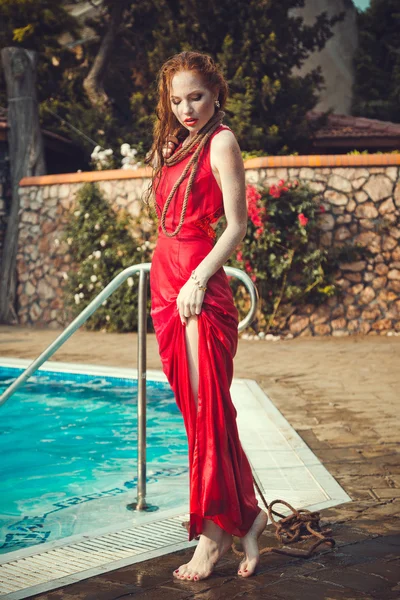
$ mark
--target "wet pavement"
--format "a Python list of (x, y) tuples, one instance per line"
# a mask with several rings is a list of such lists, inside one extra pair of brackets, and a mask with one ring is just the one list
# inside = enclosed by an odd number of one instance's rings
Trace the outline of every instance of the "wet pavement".
[[(274, 342), (241, 340), (235, 362), (235, 377), (254, 378), (315, 454), (351, 497), (352, 502), (321, 511), (321, 524), (331, 526), (337, 546), (332, 550), (320, 545), (316, 555), (307, 560), (272, 554), (262, 556), (257, 574), (246, 581), (235, 574), (239, 559), (231, 550), (219, 563), (214, 574), (206, 581), (188, 582), (173, 580), (172, 571), (191, 557), (193, 549), (186, 550), (122, 568), (61, 588), (34, 596), (38, 600), (115, 600), (119, 598), (136, 598), (140, 600), (178, 599), (219, 600), (246, 598), (254, 599), (355, 600), (361, 599), (400, 600), (400, 454), (399, 450), (400, 372), (400, 337), (352, 336), (343, 338), (303, 338)], [(136, 366), (136, 334), (107, 334), (80, 331), (76, 333), (51, 360), (125, 367)], [(57, 335), (55, 331), (0, 326), (0, 357), (36, 358)], [(154, 335), (148, 335), (148, 368), (159, 369), (160, 364)], [(270, 524), (260, 540), (260, 547), (279, 545), (273, 536), (274, 528)], [(309, 546), (310, 541), (295, 545), (300, 549)]]

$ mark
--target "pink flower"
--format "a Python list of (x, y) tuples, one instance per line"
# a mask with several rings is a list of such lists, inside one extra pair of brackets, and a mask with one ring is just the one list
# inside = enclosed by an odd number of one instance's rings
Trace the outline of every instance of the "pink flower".
[(250, 277), (253, 282), (256, 282), (256, 275), (252, 274), (254, 275), (250, 275), (252, 276)]
[(298, 216), (299, 221), (301, 226), (306, 226), (307, 224), (309, 219), (302, 213), (301, 212)]
[(265, 215), (265, 207), (261, 207), (257, 204), (261, 198), (261, 195), (254, 186), (250, 185), (246, 185), (246, 197), (248, 208), (248, 214), (253, 224), (257, 227), (262, 227), (263, 219)]
[(269, 189), (269, 194), (273, 197), (278, 199), (281, 195), (281, 191), (279, 187), (275, 185), (271, 185)]
[(239, 261), (243, 261), (243, 255), (242, 251), (239, 250), (236, 255), (236, 259)]
[(326, 211), (325, 207), (322, 205), (320, 205), (319, 208), (320, 213), (325, 213)]

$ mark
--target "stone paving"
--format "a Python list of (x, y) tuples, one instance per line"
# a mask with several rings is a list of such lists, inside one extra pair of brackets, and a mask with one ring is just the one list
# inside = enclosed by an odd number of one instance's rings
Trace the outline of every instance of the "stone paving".
[[(351, 336), (344, 338), (298, 338), (288, 341), (269, 342), (241, 340), (235, 362), (235, 376), (256, 379), (278, 408), (350, 496), (353, 502), (321, 511), (322, 523), (331, 525), (337, 544), (334, 550), (321, 546), (315, 557), (307, 560), (271, 554), (262, 557), (257, 575), (247, 580), (239, 579), (236, 573), (238, 558), (231, 551), (225, 556), (210, 579), (196, 583), (176, 581), (170, 576), (173, 569), (190, 559), (193, 550), (187, 550), (116, 570), (63, 588), (34, 596), (35, 600), (114, 600), (131, 597), (140, 600), (167, 599), (224, 600), (241, 598), (279, 600), (400, 600), (400, 472), (399, 434), (400, 380), (400, 337)], [(76, 333), (52, 359), (65, 362), (77, 362), (127, 367), (136, 365), (136, 339), (134, 334), (105, 334), (81, 331)], [(58, 332), (17, 327), (0, 326), (0, 356), (33, 359), (56, 337)], [(148, 335), (148, 367), (158, 369), (160, 365), (154, 336)], [(270, 524), (261, 539), (260, 546), (277, 545)]]

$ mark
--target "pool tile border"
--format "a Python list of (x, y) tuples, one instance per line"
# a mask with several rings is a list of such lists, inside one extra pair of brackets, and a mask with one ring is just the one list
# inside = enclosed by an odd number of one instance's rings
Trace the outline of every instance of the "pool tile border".
[[(18, 579), (24, 586), (0, 597), (4, 600), (19, 600), (125, 566), (193, 546), (196, 542), (188, 542), (186, 530), (176, 527), (176, 523), (188, 519), (184, 506), (175, 509), (143, 515), (140, 523), (134, 525), (128, 520), (112, 526), (54, 541), (0, 555), (0, 591), (4, 582), (4, 571), (13, 572), (18, 563), (20, 568), (25, 564), (28, 574)], [(319, 510), (347, 502), (352, 500), (322, 464), (254, 380), (234, 379), (231, 389), (233, 401), (237, 410), (238, 424), (243, 446), (252, 465), (255, 478), (267, 501), (280, 497), (290, 502), (291, 497), (301, 498), (309, 510)], [(160, 547), (146, 550), (115, 560), (110, 560), (92, 567), (31, 585), (28, 581), (33, 581), (29, 574), (36, 567), (28, 566), (29, 560), (34, 566), (42, 559), (45, 563), (52, 560), (52, 553), (75, 552), (82, 550), (87, 543), (91, 549), (97, 544), (109, 546), (108, 535), (114, 540), (125, 532), (128, 539), (138, 534), (140, 528), (154, 529), (154, 525), (163, 530), (169, 543), (160, 538)], [(69, 363), (47, 362), (38, 370), (45, 372), (107, 377), (128, 380), (137, 379), (137, 369), (131, 369)], [(27, 359), (0, 358), (0, 367), (26, 368), (32, 362)], [(159, 371), (149, 370), (146, 377), (152, 381), (167, 382), (165, 375)], [(306, 479), (313, 486), (312, 490), (305, 488), (302, 492), (293, 487), (292, 480), (302, 482)], [(271, 481), (279, 473), (277, 488), (272, 490)], [(285, 507), (279, 506), (279, 512), (286, 513)], [(105, 558), (108, 553), (103, 550)], [(172, 528), (168, 534), (168, 527)]]

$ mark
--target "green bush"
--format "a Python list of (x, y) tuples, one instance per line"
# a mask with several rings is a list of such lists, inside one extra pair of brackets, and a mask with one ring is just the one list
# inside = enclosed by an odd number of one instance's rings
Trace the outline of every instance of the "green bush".
[[(66, 277), (66, 283), (64, 289), (64, 302), (73, 317), (77, 316), (114, 277), (129, 266), (143, 262), (149, 262), (154, 245), (144, 233), (140, 240), (135, 239), (132, 230), (133, 220), (125, 210), (114, 210), (105, 199), (96, 184), (86, 183), (78, 192), (76, 204), (67, 224), (63, 240), (67, 245), (73, 265)], [(118, 288), (97, 310), (86, 322), (86, 329), (125, 332), (137, 329), (137, 319), (138, 299), (137, 295), (138, 275), (134, 275)]]
[[(264, 331), (281, 330), (298, 306), (304, 303), (321, 304), (329, 297), (340, 294), (340, 289), (335, 281), (340, 262), (355, 260), (367, 251), (358, 245), (344, 244), (340, 247), (326, 248), (320, 242), (321, 230), (318, 226), (318, 217), (327, 210), (314, 192), (305, 184), (297, 181), (287, 182), (281, 180), (278, 184), (268, 187), (257, 187), (247, 184), (246, 193), (249, 216), (247, 234), (235, 256), (230, 260), (230, 264), (246, 271), (256, 285), (260, 298), (260, 311), (258, 323)], [(244, 309), (248, 307), (243, 295), (243, 286), (232, 281), (238, 304)]]
[[(281, 331), (297, 308), (305, 303), (319, 305), (331, 297), (342, 292), (336, 282), (339, 263), (356, 260), (369, 254), (365, 248), (356, 244), (345, 243), (337, 247), (326, 248), (320, 243), (321, 230), (318, 226), (318, 217), (326, 210), (320, 198), (305, 184), (297, 181), (287, 182), (281, 180), (278, 184), (267, 187), (247, 185), (246, 192), (249, 218), (246, 238), (228, 263), (247, 272), (257, 287), (260, 298), (260, 308), (254, 328), (277, 332)], [(101, 194), (96, 184), (85, 184), (78, 193), (77, 202), (68, 222), (64, 238), (74, 266), (68, 274), (65, 289), (65, 304), (74, 316), (81, 312), (91, 301), (117, 274), (130, 265), (151, 261), (156, 227), (150, 232), (143, 233), (139, 242), (134, 238), (132, 218), (123, 210), (114, 211)], [(91, 316), (86, 325), (87, 329), (126, 332), (137, 329), (137, 289), (138, 277), (134, 276), (124, 284)], [(249, 300), (241, 283), (232, 277), (231, 284), (241, 316), (249, 309)], [(224, 226), (223, 218), (218, 227), (220, 233)]]

